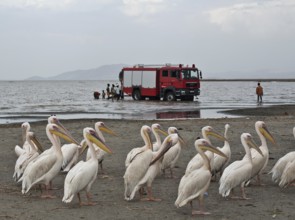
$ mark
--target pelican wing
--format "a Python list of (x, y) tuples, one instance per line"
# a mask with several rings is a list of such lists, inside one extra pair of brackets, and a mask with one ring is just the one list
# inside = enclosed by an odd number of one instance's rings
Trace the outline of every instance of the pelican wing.
[(274, 166), (270, 172), (272, 175), (272, 180), (276, 183), (278, 183), (280, 180), (282, 174), (288, 162), (295, 160), (295, 151), (287, 153), (285, 156), (284, 156), (279, 159)]
[(125, 191), (125, 199), (129, 200), (132, 199), (130, 196), (136, 186), (146, 173), (152, 160), (153, 156), (152, 150), (148, 150), (137, 154), (139, 156), (134, 157), (132, 161), (126, 169), (126, 171), (124, 175)]
[(37, 152), (33, 152), (35, 153), (24, 153), (21, 155), (19, 157), (16, 162), (15, 167), (15, 171), (13, 177), (15, 180), (16, 182), (22, 176), (25, 170), (29, 163), (39, 156), (39, 153)]
[(65, 171), (70, 169), (70, 166), (72, 166), (77, 162), (79, 154), (79, 149), (77, 144), (71, 143), (73, 144), (67, 144), (63, 145), (61, 149), (62, 151), (63, 156), (63, 160), (62, 169), (65, 170)]
[(177, 143), (177, 144), (169, 149), (165, 154), (163, 158), (162, 164), (162, 168), (163, 170), (174, 166), (178, 159), (181, 152), (181, 148), (180, 143)]
[(280, 183), (279, 184), (280, 187), (286, 187), (295, 180), (295, 161), (289, 161), (286, 166), (282, 174)]
[(45, 174), (52, 168), (55, 163), (57, 159), (55, 155), (51, 154), (47, 154), (42, 157), (38, 158), (30, 163), (27, 167), (24, 173), (23, 178), (23, 184), (29, 183), (28, 184), (26, 188), (26, 192), (35, 184), (36, 184), (42, 181)]
[(220, 183), (219, 192), (224, 197), (228, 196), (230, 192), (234, 187), (238, 186), (249, 179), (251, 176), (252, 165), (246, 160), (239, 160), (241, 161), (236, 161), (232, 163), (226, 168), (225, 169), (220, 179)]
[(68, 173), (65, 179), (64, 186), (64, 195), (62, 201), (67, 203), (71, 202), (75, 194), (85, 189), (89, 189), (95, 180), (97, 175), (97, 162), (92, 160), (89, 160), (85, 162), (81, 161), (74, 166)]
[(127, 155), (125, 162), (125, 167), (127, 168), (130, 164), (135, 158), (137, 155), (142, 153), (143, 151), (144, 153), (144, 149), (141, 147), (137, 148), (133, 148)]
[(179, 185), (178, 194), (178, 196), (175, 202), (176, 207), (181, 207), (185, 205), (189, 202), (198, 197), (206, 192), (208, 188), (210, 183), (211, 175), (210, 171), (207, 170), (202, 168), (203, 169), (199, 169), (192, 172), (187, 175), (183, 176)]

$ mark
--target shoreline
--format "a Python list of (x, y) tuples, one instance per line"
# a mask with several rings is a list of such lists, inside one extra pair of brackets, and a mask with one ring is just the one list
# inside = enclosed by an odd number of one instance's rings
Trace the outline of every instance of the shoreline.
[[(99, 203), (95, 206), (87, 206), (79, 207), (77, 197), (69, 204), (62, 203), (63, 189), (65, 174), (60, 173), (52, 182), (58, 189), (51, 192), (58, 197), (54, 199), (40, 199), (40, 190), (32, 189), (28, 195), (21, 195), (21, 185), (14, 182), (12, 178), (16, 157), (14, 150), (15, 145), (21, 143), (21, 134), (20, 123), (0, 125), (1, 138), (0, 147), (0, 170), (1, 174), (0, 185), (1, 198), (0, 217), (6, 219), (41, 219), (45, 220), (54, 219), (122, 219), (135, 220), (139, 218), (146, 219), (189, 219), (204, 218), (208, 220), (223, 219), (293, 219), (295, 215), (294, 204), (294, 187), (282, 189), (272, 182), (271, 177), (268, 173), (278, 159), (287, 153), (294, 150), (294, 137), (291, 131), (295, 125), (294, 114), (294, 105), (277, 107), (248, 109), (247, 116), (235, 118), (226, 117), (224, 118), (204, 119), (151, 120), (89, 119), (60, 120), (78, 142), (82, 137), (82, 130), (86, 127), (93, 127), (95, 122), (102, 120), (106, 125), (117, 133), (117, 137), (104, 135), (108, 145), (114, 153), (105, 157), (103, 164), (106, 174), (103, 176), (99, 167), (97, 178), (90, 191), (94, 201)], [(206, 211), (212, 214), (206, 217), (198, 216), (191, 217), (191, 210), (189, 205), (177, 209), (174, 204), (180, 179), (184, 173), (187, 163), (196, 153), (193, 144), (196, 137), (201, 137), (201, 128), (210, 124), (218, 133), (223, 133), (225, 124), (230, 124), (229, 135), (228, 133), (232, 153), (231, 162), (241, 159), (245, 153), (240, 142), (240, 135), (244, 132), (251, 133), (256, 143), (261, 144), (253, 126), (257, 120), (264, 120), (268, 129), (275, 139), (277, 144), (268, 143), (270, 154), (268, 163), (261, 177), (265, 186), (258, 186), (252, 185), (246, 188), (246, 193), (250, 200), (228, 200), (221, 197), (218, 193), (218, 182), (211, 182), (205, 202)], [(149, 125), (153, 123), (160, 123), (165, 130), (170, 126), (174, 126), (178, 128), (181, 135), (187, 143), (187, 147), (183, 148), (175, 170), (176, 178), (168, 178), (160, 174), (152, 183), (154, 196), (163, 200), (159, 202), (144, 202), (139, 200), (138, 193), (133, 201), (128, 202), (123, 199), (124, 189), (123, 176), (125, 171), (124, 162), (127, 154), (132, 148), (143, 146), (143, 141), (139, 134), (140, 127), (145, 124)], [(32, 129), (46, 150), (51, 145), (45, 133), (46, 120), (31, 123)], [(213, 146), (223, 146), (223, 142), (211, 138)], [(246, 110), (236, 109), (236, 113), (246, 113)], [(85, 201), (85, 193), (81, 192), (81, 197)], [(193, 205), (197, 207), (198, 202), (194, 200)], [(79, 159), (85, 159), (85, 152)], [(236, 191), (238, 196), (240, 191), (237, 187)], [(286, 111), (288, 115), (281, 114)]]
[[(236, 108), (230, 108), (226, 110), (221, 110), (218, 108), (211, 109), (213, 108), (198, 109), (183, 111), (155, 112), (151, 112), (144, 114), (140, 116), (134, 115), (121, 115), (117, 113), (111, 114), (106, 114), (91, 112), (93, 113), (84, 113), (80, 112), (70, 113), (58, 113), (57, 115), (63, 120), (89, 120), (97, 118), (101, 118), (101, 120), (159, 120), (200, 119), (216, 119), (221, 118), (259, 116), (265, 116), (263, 115), (272, 116), (295, 116), (295, 105), (286, 104), (288, 105), (273, 105), (269, 106), (257, 105), (256, 107)], [(28, 120), (31, 123), (42, 121), (47, 121), (48, 116), (52, 114), (48, 113), (42, 113), (32, 114), (29, 113), (18, 116), (14, 116), (0, 117), (0, 125), (18, 124)], [(201, 113), (203, 113), (202, 115), (207, 115), (202, 117)], [(104, 117), (106, 115), (109, 117)]]

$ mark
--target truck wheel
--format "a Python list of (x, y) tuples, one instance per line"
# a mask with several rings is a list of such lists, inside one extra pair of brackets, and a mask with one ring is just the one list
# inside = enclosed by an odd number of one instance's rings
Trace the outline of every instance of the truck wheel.
[(132, 94), (133, 99), (139, 101), (137, 100), (141, 100), (141, 98), (142, 100), (141, 95), (139, 90), (134, 90)]
[(165, 101), (175, 101), (176, 99), (175, 94), (172, 92), (167, 92), (165, 96)]

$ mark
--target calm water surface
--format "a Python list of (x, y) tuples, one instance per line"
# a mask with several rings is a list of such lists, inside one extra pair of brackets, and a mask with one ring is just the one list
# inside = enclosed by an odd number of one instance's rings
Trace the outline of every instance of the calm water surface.
[[(116, 83), (116, 81), (0, 81), (0, 86), (1, 90), (0, 97), (0, 124), (26, 121), (46, 120), (50, 114), (55, 114), (62, 119), (87, 118), (134, 119), (151, 119), (192, 118), (215, 118), (224, 117), (225, 115), (217, 112), (228, 109), (253, 107), (257, 106), (256, 99), (255, 90), (257, 82), (251, 82), (239, 81), (235, 82), (225, 81), (205, 81), (201, 82), (201, 95), (193, 102), (189, 102), (139, 101), (133, 101), (131, 97), (125, 97), (125, 101), (98, 100), (94, 100), (93, 95), (93, 91), (105, 89), (107, 83)], [(287, 104), (295, 104), (295, 82), (280, 82), (274, 81), (261, 83), (264, 89), (263, 106)]]

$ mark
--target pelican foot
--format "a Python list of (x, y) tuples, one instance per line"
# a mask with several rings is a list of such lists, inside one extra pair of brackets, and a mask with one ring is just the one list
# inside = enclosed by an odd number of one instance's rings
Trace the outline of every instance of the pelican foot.
[(162, 201), (162, 200), (158, 198), (152, 198), (154, 197), (150, 198), (142, 198), (141, 201), (150, 201), (157, 202)]
[(211, 213), (210, 212), (200, 211), (193, 210), (192, 213), (192, 215), (210, 215)]
[(94, 206), (98, 204), (99, 203), (93, 202), (82, 202), (81, 201), (80, 206)]
[(41, 198), (44, 199), (53, 199), (58, 197), (51, 195), (50, 195), (41, 195)]
[(231, 199), (236, 200), (249, 200), (252, 198), (244, 197), (232, 196), (234, 197), (230, 197)]

